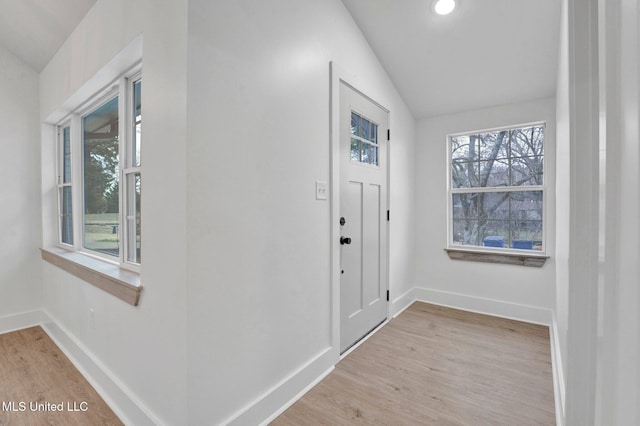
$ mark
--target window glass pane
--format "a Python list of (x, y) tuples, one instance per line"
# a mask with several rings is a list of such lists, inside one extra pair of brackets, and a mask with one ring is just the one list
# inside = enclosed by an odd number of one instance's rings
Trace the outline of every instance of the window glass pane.
[(141, 162), (140, 158), (141, 138), (141, 81), (139, 80), (133, 84), (133, 120), (132, 120), (134, 128), (133, 129), (132, 148), (133, 160), (132, 162), (133, 166), (140, 166)]
[(467, 219), (469, 220), (453, 220), (453, 245), (472, 245), (476, 246), (479, 245), (478, 238), (478, 220)]
[(543, 179), (544, 161), (542, 156), (537, 156), (535, 157), (521, 157), (512, 159), (512, 169), (511, 186), (537, 185), (543, 185)]
[(543, 155), (544, 129), (544, 126), (534, 126), (518, 129), (514, 129), (511, 141), (511, 156), (514, 157), (537, 156)]
[(371, 123), (371, 136), (370, 140), (375, 144), (377, 144), (378, 140), (377, 139), (377, 133), (378, 125), (373, 123)]
[(498, 159), (491, 161), (483, 161), (479, 162), (480, 174), (479, 182), (477, 187), (490, 187), (509, 186), (509, 159)]
[(462, 193), (452, 194), (453, 244), (538, 250), (542, 250), (542, 223), (543, 191), (538, 191), (510, 192)]
[(462, 193), (460, 194), (453, 194), (452, 198), (453, 214), (453, 219), (471, 219), (476, 220), (478, 217), (478, 203), (481, 202), (477, 193)]
[(542, 221), (510, 221), (511, 231), (511, 247), (515, 249), (538, 250), (542, 250)]
[(451, 182), (452, 188), (467, 188), (479, 186), (479, 162), (472, 162), (457, 160), (452, 161), (451, 174)]
[(115, 256), (119, 256), (119, 193), (118, 156), (119, 152), (118, 121), (118, 101), (117, 97), (102, 105), (96, 110), (83, 118), (83, 164), (84, 204), (84, 247), (96, 251)]
[(479, 142), (479, 155), (480, 159), (484, 160), (503, 159), (508, 158), (508, 152), (510, 131), (501, 131), (497, 132), (484, 133), (470, 136), (471, 139), (477, 138)]
[(63, 183), (69, 183), (71, 180), (71, 157), (70, 134), (70, 127), (65, 127), (63, 130), (63, 154), (63, 162), (62, 166), (63, 170)]
[(127, 176), (127, 189), (128, 193), (127, 214), (128, 240), (127, 261), (140, 264), (141, 254), (140, 242), (141, 222), (141, 178), (140, 173), (134, 173)]
[(512, 192), (510, 198), (510, 220), (514, 221), (523, 220), (533, 220), (542, 221), (543, 196), (542, 191), (524, 191), (522, 192)]
[[(544, 126), (534, 126), (525, 128), (452, 137), (451, 142), (452, 174), (452, 188), (495, 187), (506, 186), (543, 185), (544, 160), (543, 155)], [(476, 159), (480, 159), (477, 171), (473, 169)]]
[(466, 135), (462, 136), (451, 137), (451, 155), (452, 160), (471, 161), (478, 159), (478, 145), (479, 143), (477, 135)]
[(500, 248), (509, 247), (509, 221), (493, 220), (489, 220), (482, 224), (480, 232), (481, 234), (481, 240), (482, 246)]
[(509, 202), (510, 194), (509, 192), (497, 192), (493, 193), (479, 193), (478, 196), (482, 201), (481, 205), (482, 207), (479, 212), (479, 217), (491, 220), (502, 220), (507, 221), (510, 217), (510, 206)]
[(61, 206), (60, 210), (61, 214), (61, 221), (60, 225), (61, 235), (61, 242), (66, 244), (73, 245), (73, 233), (72, 210), (72, 190), (71, 186), (63, 186), (61, 189), (61, 196), (60, 198)]
[(464, 207), (462, 203), (461, 196), (467, 195), (465, 194), (453, 194), (452, 197), (452, 217), (455, 219), (465, 218), (466, 216)]

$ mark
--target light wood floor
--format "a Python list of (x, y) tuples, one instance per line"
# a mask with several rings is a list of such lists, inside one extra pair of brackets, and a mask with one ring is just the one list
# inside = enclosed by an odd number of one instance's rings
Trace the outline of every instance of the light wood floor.
[[(0, 335), (0, 425), (27, 425), (31, 426), (52, 425), (123, 425), (120, 421), (87, 381), (40, 327), (31, 328)], [(56, 410), (62, 402), (63, 411), (52, 411), (54, 406)], [(83, 409), (87, 411), (69, 411)]]
[(491, 317), (417, 302), (390, 322), (341, 361), (330, 374), (272, 423), (277, 425), (555, 425), (554, 402), (549, 335), (547, 327)]

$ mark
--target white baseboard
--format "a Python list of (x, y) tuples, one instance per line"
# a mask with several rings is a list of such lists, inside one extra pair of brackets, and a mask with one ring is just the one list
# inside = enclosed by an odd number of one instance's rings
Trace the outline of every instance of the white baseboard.
[(0, 317), (0, 334), (3, 334), (35, 326), (40, 325), (48, 320), (48, 318), (42, 310), (35, 310), (26, 312)]
[(18, 314), (0, 317), (0, 334), (11, 332), (35, 326), (40, 326), (94, 388), (106, 403), (125, 424), (145, 425), (161, 425), (162, 423), (147, 410), (140, 407), (144, 407), (123, 384), (119, 382), (109, 370), (105, 367), (70, 333), (60, 325), (50, 314), (43, 310), (35, 310)]
[(124, 384), (119, 381), (102, 363), (53, 317), (45, 311), (43, 315), (48, 319), (40, 325), (68, 358), (93, 387), (124, 424), (137, 425), (160, 425), (164, 424), (145, 407)]
[(553, 374), (555, 406), (556, 414), (556, 426), (565, 426), (565, 387), (564, 374), (561, 351), (557, 326), (557, 320), (554, 313), (550, 330), (551, 352)]
[(335, 367), (333, 366), (326, 371), (318, 377), (290, 400), (267, 419), (260, 424), (261, 426), (265, 426), (273, 421), (280, 415), (289, 408), (297, 401), (301, 398), (309, 391), (314, 387), (329, 374), (333, 371)]
[(415, 288), (413, 288), (408, 291), (402, 295), (392, 300), (390, 308), (390, 318), (395, 318), (411, 305), (416, 299), (415, 294)]
[(552, 311), (548, 309), (483, 298), (431, 289), (417, 287), (414, 289), (415, 295), (415, 300), (472, 312), (537, 324), (550, 326), (552, 322)]
[[(45, 311), (38, 310), (2, 317), (0, 319), (0, 334), (37, 325), (42, 327), (118, 416), (125, 424), (146, 425), (159, 425), (164, 424), (86, 348), (52, 316)], [(551, 310), (424, 288), (414, 288), (392, 300), (389, 312), (391, 318), (396, 317), (415, 301), (420, 301), (490, 315), (550, 326), (555, 389), (556, 393), (556, 414), (559, 426), (564, 426), (563, 408), (564, 404), (564, 382), (556, 326)], [(223, 424), (239, 425), (254, 424), (267, 424), (283, 412), (327, 375), (339, 360), (338, 350), (328, 348), (226, 420)]]
[(330, 347), (319, 354), (297, 370), (230, 417), (221, 423), (225, 425), (261, 425), (273, 420), (309, 390), (331, 371), (338, 360), (338, 354), (336, 350)]

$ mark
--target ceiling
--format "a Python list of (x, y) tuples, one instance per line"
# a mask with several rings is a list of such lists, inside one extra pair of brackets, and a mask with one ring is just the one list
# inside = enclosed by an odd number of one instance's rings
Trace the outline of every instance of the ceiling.
[[(561, 0), (457, 0), (458, 6), (450, 16), (437, 16), (432, 9), (433, 0), (342, 0), (416, 118), (432, 116), (553, 96), (555, 93)], [(38, 72), (42, 70), (97, 0), (0, 0), (0, 44)]]
[(458, 6), (451, 15), (439, 16), (432, 11), (433, 0), (342, 0), (358, 25), (415, 117), (420, 118), (555, 96), (561, 9), (561, 0), (457, 0)]
[(97, 0), (0, 0), (0, 45), (21, 59), (37, 72), (41, 71), (62, 45)]

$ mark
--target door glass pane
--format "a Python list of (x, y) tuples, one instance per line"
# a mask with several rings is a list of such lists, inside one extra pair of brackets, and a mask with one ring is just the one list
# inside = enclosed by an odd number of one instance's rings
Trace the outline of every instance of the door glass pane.
[(370, 164), (378, 166), (378, 147), (374, 146), (370, 146)]
[(60, 210), (61, 214), (61, 242), (66, 244), (73, 245), (73, 237), (72, 214), (72, 190), (71, 186), (65, 186), (61, 188), (61, 206)]
[(129, 201), (127, 205), (127, 225), (128, 237), (127, 261), (140, 264), (141, 254), (140, 238), (141, 228), (141, 178), (140, 173), (134, 173), (127, 176), (127, 188)]
[(350, 153), (351, 162), (352, 161), (360, 161), (360, 141), (354, 138), (351, 138)]
[(369, 140), (370, 138), (370, 125), (371, 123), (366, 119), (361, 117), (360, 120), (360, 129), (359, 136), (365, 139)]
[(369, 145), (365, 143), (362, 143), (361, 158), (361, 162), (364, 163), (369, 163)]
[(83, 173), (84, 195), (84, 248), (115, 256), (119, 256), (119, 168), (118, 98), (115, 97), (101, 106), (93, 112), (83, 117)]
[(350, 133), (353, 135), (358, 135), (359, 129), (360, 123), (359, 125), (360, 118), (355, 112), (351, 112), (351, 122)]
[(140, 166), (141, 131), (141, 81), (139, 80), (133, 84), (133, 129), (132, 148), (133, 160), (132, 162), (133, 166)]

